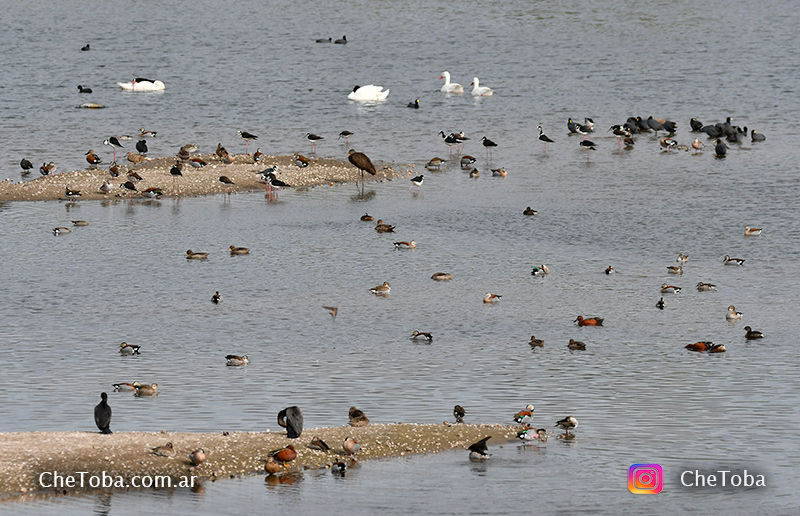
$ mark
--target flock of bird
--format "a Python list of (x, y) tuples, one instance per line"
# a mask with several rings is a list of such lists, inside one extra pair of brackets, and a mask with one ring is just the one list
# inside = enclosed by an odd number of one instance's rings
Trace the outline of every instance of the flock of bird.
[[(694, 149), (697, 153), (706, 145), (697, 137), (688, 145), (680, 145), (673, 137), (678, 125), (672, 120), (637, 116), (628, 118), (624, 123), (612, 125), (608, 130), (617, 138), (617, 146), (629, 149), (635, 145), (635, 135), (652, 132), (657, 138), (660, 131), (664, 133), (658, 144), (666, 151)], [(766, 138), (763, 134), (733, 125), (729, 116), (724, 122), (707, 125), (692, 117), (689, 124), (693, 133), (705, 134), (714, 141), (714, 152), (717, 157), (725, 157), (729, 148), (727, 143), (741, 144), (748, 135), (752, 142), (763, 142)], [(534, 405), (529, 405), (512, 417), (519, 426), (517, 437), (524, 441), (546, 441), (549, 435), (545, 428), (535, 428), (530, 425), (534, 415)], [(286, 429), (288, 439), (299, 439), (303, 430), (303, 414), (295, 405), (280, 411), (277, 417), (278, 425)], [(566, 125), (569, 134), (582, 136), (578, 147), (588, 152), (597, 150), (597, 145), (588, 138), (595, 130), (594, 120), (587, 117), (582, 124), (569, 118)], [(293, 445), (269, 452), (265, 468), (270, 473), (276, 473), (298, 456)], [(376, 85), (355, 86), (348, 99), (360, 101), (378, 101), (387, 99), (389, 90)], [(112, 413), (107, 393), (102, 392), (100, 403), (94, 408), (95, 422), (101, 433), (109, 435)], [(197, 146), (183, 146), (170, 172), (173, 177), (181, 177), (183, 161), (198, 169), (207, 164), (201, 159), (190, 156)], [(129, 391), (138, 396), (154, 396), (158, 394), (158, 384), (144, 384), (137, 382), (113, 384), (114, 391)], [(135, 147), (138, 155), (128, 153), (127, 159), (133, 164), (145, 161), (148, 150), (146, 138), (156, 136), (155, 131), (147, 131), (142, 127)], [(361, 173), (376, 174), (375, 166), (367, 155), (351, 149), (346, 157)], [(116, 151), (125, 147), (120, 140), (133, 139), (125, 136), (111, 136), (102, 142), (113, 150), (113, 159), (108, 170), (113, 178), (120, 174), (116, 161)], [(439, 131), (448, 149), (455, 147), (460, 156), (469, 138), (462, 133)], [(469, 446), (471, 460), (485, 460), (489, 458), (487, 443), (489, 436)], [(463, 94), (466, 90), (462, 85), (451, 81), (450, 72), (444, 71), (439, 79), (445, 79), (440, 92), (454, 95)], [(684, 346), (691, 351), (716, 353), (725, 351), (725, 346), (704, 341)], [(370, 425), (369, 418), (359, 409), (351, 407), (348, 414), (350, 426), (359, 427)], [(563, 438), (573, 438), (570, 432), (578, 426), (578, 420), (570, 415), (556, 422), (556, 426), (564, 430)], [(270, 189), (290, 186), (275, 178), (276, 166), (261, 172)], [(481, 85), (478, 77), (473, 77), (471, 95), (478, 97), (490, 97), (495, 93), (492, 89)], [(360, 443), (348, 436), (342, 444), (342, 454), (353, 458), (360, 449)], [(574, 321), (580, 326), (603, 326), (604, 318), (579, 315)], [(249, 362), (248, 356), (230, 354), (225, 357), (228, 366), (246, 366)], [(176, 451), (171, 443), (151, 449), (152, 454), (174, 458)], [(140, 355), (140, 346), (122, 342), (119, 348), (121, 356)], [(207, 453), (200, 447), (189, 454), (190, 461), (198, 466), (206, 460)], [(677, 259), (679, 266), (668, 266), (668, 273), (680, 275), (689, 257), (680, 253)], [(414, 330), (409, 339), (432, 344), (432, 333)], [(391, 290), (390, 282), (386, 281), (370, 289), (374, 295), (388, 296)], [(96, 168), (103, 159), (91, 148), (85, 155), (90, 168)], [(537, 126), (538, 138), (546, 153), (547, 145), (557, 143), (545, 134), (542, 126)], [(309, 448), (328, 452), (332, 449), (317, 436), (308, 444)], [(487, 153), (487, 160), (491, 160), (491, 151), (499, 145), (483, 135), (481, 142)], [(743, 314), (730, 305), (725, 318), (729, 321), (741, 321)], [(254, 134), (240, 130), (237, 134), (244, 142), (249, 154), (249, 142), (259, 138)], [(304, 136), (311, 144), (312, 153), (324, 137), (310, 132)], [(453, 414), (457, 423), (462, 423), (467, 412), (461, 405), (455, 405)], [(678, 294), (682, 287), (662, 283), (661, 294)], [(487, 291), (482, 303), (490, 304), (499, 302), (503, 296)], [(204, 260), (208, 253), (186, 250), (185, 259)], [(395, 249), (415, 249), (416, 241), (394, 241)], [(463, 155), (460, 159), (461, 168), (470, 168), (477, 161), (473, 156)], [(55, 174), (56, 164), (46, 162), (39, 168), (42, 175)], [(746, 340), (763, 338), (763, 334), (746, 325)], [(375, 228), (378, 232), (393, 232), (394, 227), (378, 219)], [(544, 264), (532, 268), (531, 275), (548, 275), (551, 270)], [(714, 291), (717, 285), (700, 281), (696, 287), (699, 292)], [(437, 271), (431, 278), (440, 282), (452, 279), (452, 274)], [(317, 39), (316, 43), (346, 44), (348, 39), (344, 36), (340, 39)], [(745, 260), (724, 256), (724, 265), (742, 266)], [(572, 350), (586, 350), (586, 344), (570, 339), (567, 347)], [(439, 169), (446, 160), (434, 158), (425, 165), (429, 169)], [(309, 159), (296, 153), (293, 160), (298, 167), (308, 166)], [(231, 155), (219, 144), (215, 154), (223, 160), (231, 160)], [(232, 245), (228, 248), (231, 254), (248, 254), (250, 249)], [(34, 165), (24, 157), (20, 163), (24, 175), (29, 173)], [(759, 236), (763, 230), (746, 226), (744, 236)], [(343, 475), (347, 467), (342, 461), (336, 461), (333, 470)], [(424, 174), (411, 179), (412, 187), (420, 188), (424, 180)], [(343, 130), (338, 137), (348, 145), (352, 132)], [(531, 347), (542, 347), (544, 342), (532, 335), (530, 342)], [(218, 290), (211, 298), (212, 303), (219, 304), (223, 298)], [(78, 84), (78, 93), (91, 94), (92, 89)], [(262, 155), (260, 147), (253, 155), (254, 163), (258, 163)], [(338, 307), (324, 306), (335, 319)], [(67, 188), (67, 197), (80, 196), (80, 192)], [(221, 184), (234, 184), (227, 176), (220, 176)], [(53, 229), (56, 235), (71, 230), (61, 227)], [(655, 307), (663, 310), (665, 302), (662, 296)], [(419, 110), (419, 98), (407, 106)], [(494, 175), (505, 175), (505, 169), (492, 169)], [(537, 212), (529, 207), (522, 213), (534, 216)], [(609, 275), (618, 272), (610, 265), (604, 272)], [(372, 221), (372, 217), (365, 213), (361, 220)], [(162, 194), (156, 189), (150, 189), (153, 196)], [(146, 82), (146, 79), (136, 79), (131, 83)], [(91, 48), (88, 44), (80, 50), (86, 51)]]

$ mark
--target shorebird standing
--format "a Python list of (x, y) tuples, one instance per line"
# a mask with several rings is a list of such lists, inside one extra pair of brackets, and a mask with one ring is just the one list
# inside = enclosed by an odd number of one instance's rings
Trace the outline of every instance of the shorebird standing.
[(237, 135), (245, 141), (246, 147), (246, 153), (248, 153), (248, 142), (251, 140), (257, 139), (259, 137), (255, 135), (248, 132), (239, 130), (238, 132), (237, 130)]
[(316, 142), (320, 140), (324, 139), (324, 137), (311, 133), (306, 133), (305, 137), (312, 145), (312, 152), (316, 152)]
[(374, 176), (377, 174), (375, 167), (369, 157), (361, 152), (357, 152), (353, 149), (349, 149), (347, 156), (348, 160), (361, 171), (362, 187), (363, 190), (364, 176), (364, 171), (365, 171)]
[(138, 141), (137, 142), (135, 146), (138, 153), (143, 155), (147, 154), (148, 150), (147, 144), (146, 140), (142, 139)]
[(554, 141), (544, 134), (541, 126), (538, 126), (538, 138), (543, 144), (544, 148), (544, 152), (546, 152), (546, 143), (554, 143)]
[(355, 134), (347, 130), (344, 130), (339, 133), (339, 135), (337, 139), (340, 139), (344, 137), (346, 140), (346, 145), (350, 146), (349, 145), (349, 137), (353, 136)]
[(122, 144), (119, 141), (117, 137), (112, 136), (102, 142), (104, 144), (112, 147), (113, 151), (114, 154), (113, 161), (116, 161), (116, 148), (123, 148)]
[(565, 434), (569, 436), (569, 429), (575, 429), (578, 425), (577, 419), (570, 415), (556, 422), (556, 426), (560, 427), (565, 430)]
[(492, 148), (497, 147), (497, 144), (485, 136), (483, 136), (481, 140), (483, 145), (486, 149), (487, 153), (487, 160), (491, 160), (491, 152)]
[(30, 161), (25, 158), (23, 158), (20, 162), (20, 166), (22, 169), (22, 174), (28, 174), (33, 167), (33, 165)]
[(410, 187), (409, 188), (409, 192), (413, 187), (413, 186), (417, 186), (419, 191), (422, 184), (424, 180), (424, 176), (425, 175), (421, 174), (411, 179), (412, 186)]

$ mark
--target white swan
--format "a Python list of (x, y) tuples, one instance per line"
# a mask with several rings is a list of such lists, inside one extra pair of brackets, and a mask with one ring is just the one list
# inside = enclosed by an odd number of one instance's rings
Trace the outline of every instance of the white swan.
[(132, 81), (127, 83), (117, 83), (122, 89), (132, 91), (160, 91), (165, 89), (165, 86), (163, 82), (159, 80), (152, 80), (141, 78), (137, 78)]
[(381, 101), (386, 99), (389, 93), (389, 89), (383, 90), (382, 86), (368, 85), (363, 86), (355, 86), (352, 92), (348, 95), (348, 99), (358, 101)]
[(448, 71), (444, 71), (439, 79), (445, 78), (445, 83), (440, 90), (444, 93), (461, 94), (465, 92), (463, 86), (457, 83), (450, 83), (450, 74)]
[(479, 85), (479, 81), (478, 77), (474, 77), (471, 85), (475, 85), (471, 93), (474, 96), (493, 96), (493, 89), (486, 87), (482, 87)]

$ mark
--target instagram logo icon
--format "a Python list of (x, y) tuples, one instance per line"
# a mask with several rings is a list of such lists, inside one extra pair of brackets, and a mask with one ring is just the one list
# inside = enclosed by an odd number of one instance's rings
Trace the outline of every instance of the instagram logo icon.
[(638, 494), (656, 494), (661, 492), (663, 487), (663, 473), (661, 465), (657, 464), (634, 464), (629, 467), (628, 482), (628, 487), (631, 493)]

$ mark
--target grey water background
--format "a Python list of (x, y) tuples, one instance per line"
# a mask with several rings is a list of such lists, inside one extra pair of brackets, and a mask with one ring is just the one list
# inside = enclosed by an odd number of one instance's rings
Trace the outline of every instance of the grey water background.
[[(434, 156), (448, 157), (437, 131), (465, 131), (482, 176), (472, 180), (452, 161), (443, 173), (428, 172), (419, 194), (404, 180), (367, 185), (368, 199), (359, 199), (353, 184), (283, 193), (272, 203), (260, 193), (160, 201), (9, 203), (0, 206), (0, 314), (0, 431), (94, 430), (90, 412), (101, 391), (120, 381), (158, 382), (163, 392), (153, 399), (111, 394), (114, 431), (252, 431), (276, 428), (275, 413), (291, 403), (302, 406), (308, 427), (346, 424), (347, 407), (357, 404), (375, 423), (448, 421), (453, 404), (466, 406), (468, 422), (505, 423), (529, 402), (536, 406), (535, 425), (549, 427), (569, 413), (580, 419), (576, 440), (520, 449), (507, 443), (483, 466), (470, 463), (463, 452), (366, 463), (343, 479), (308, 471), (293, 485), (265, 486), (261, 477), (207, 484), (204, 495), (183, 491), (109, 493), (4, 504), (0, 510), (16, 514), (247, 513), (255, 503), (266, 512), (327, 512), (333, 498), (353, 512), (510, 514), (521, 511), (619, 514), (707, 511), (749, 514), (757, 507), (788, 515), (798, 510), (797, 404), (798, 175), (796, 142), (798, 107), (797, 11), (789, 1), (704, 5), (686, 2), (297, 2), (68, 2), (3, 3), (0, 114), (5, 155), (0, 176), (20, 180), (18, 160), (56, 161), (61, 171), (82, 168), (89, 147), (112, 159), (103, 139), (147, 127), (160, 133), (148, 143), (152, 155), (169, 155), (190, 141), (211, 153), (218, 143), (243, 153), (237, 130), (253, 131), (266, 154), (309, 153), (305, 132), (325, 135), (316, 155), (344, 157), (348, 147), (335, 140), (341, 129), (356, 133), (350, 144), (377, 160), (422, 165)], [(709, 151), (663, 153), (653, 135), (641, 135), (632, 151), (619, 151), (607, 128), (633, 114), (678, 121), (677, 140), (688, 145), (691, 116), (710, 124), (732, 116), (735, 123), (768, 135), (765, 143), (735, 145), (722, 161)], [(679, 471), (743, 468), (766, 475), (768, 488), (744, 490), (681, 489)], [(657, 496), (632, 496), (625, 485), (630, 463), (662, 463), (665, 489)], [(497, 93), (485, 99), (440, 94), (442, 70), (467, 87), (474, 75)], [(566, 119), (596, 121), (598, 150), (588, 156), (566, 132)], [(387, 102), (371, 106), (345, 100), (353, 85), (370, 83), (392, 88)], [(162, 94), (123, 93), (115, 84), (137, 76), (162, 79), (168, 87)], [(697, 355), (682, 348), (697, 339), (726, 344), (725, 355)], [(394, 235), (380, 235), (358, 217), (366, 211), (398, 227)], [(654, 308), (663, 282), (684, 287), (661, 312)], [(606, 317), (604, 328), (579, 328), (572, 322), (579, 313)], [(56, 239), (50, 229), (84, 218), (91, 225)], [(679, 251), (691, 256), (680, 278), (665, 273)], [(252, 363), (243, 369), (224, 366), (227, 353), (247, 353)], [(429, 347), (407, 340), (414, 328), (436, 335)], [(375, 298), (367, 289), (386, 280), (393, 284), (390, 298)], [(141, 357), (119, 357), (120, 341), (142, 345)], [(483, 134), (499, 143), (490, 163), (478, 141)], [(212, 253), (205, 264), (183, 259), (188, 248)], [(731, 303), (745, 314), (743, 322), (727, 323), (723, 315)], [(535, 135), (539, 124), (555, 142), (544, 153)], [(765, 332), (764, 341), (745, 342), (745, 324)], [(416, 251), (394, 251), (392, 240), (417, 240)], [(552, 270), (547, 278), (530, 277), (530, 266), (544, 263)], [(229, 257), (230, 244), (250, 246), (251, 256)], [(693, 287), (700, 280), (718, 284), (718, 292), (698, 293)], [(747, 259), (742, 268), (722, 266), (724, 254)], [(441, 270), (453, 273), (454, 281), (436, 284), (429, 275)], [(588, 343), (582, 354), (565, 349), (570, 337)], [(480, 302), (487, 290), (504, 296), (495, 307)], [(315, 44), (313, 39), (344, 36), (348, 45)], [(744, 225), (766, 228), (758, 238), (744, 238)], [(75, 109), (86, 100), (105, 104), (104, 110)], [(530, 334), (545, 339), (545, 348), (529, 349)], [(489, 169), (504, 166), (510, 175), (492, 179)], [(224, 295), (219, 307), (208, 302), (216, 289)], [(78, 95), (77, 83), (94, 88), (93, 95)], [(534, 218), (520, 215), (529, 204), (541, 213)], [(340, 307), (334, 322), (322, 305)], [(601, 272), (610, 264), (621, 272), (609, 277)], [(419, 97), (421, 110), (404, 107)]]

